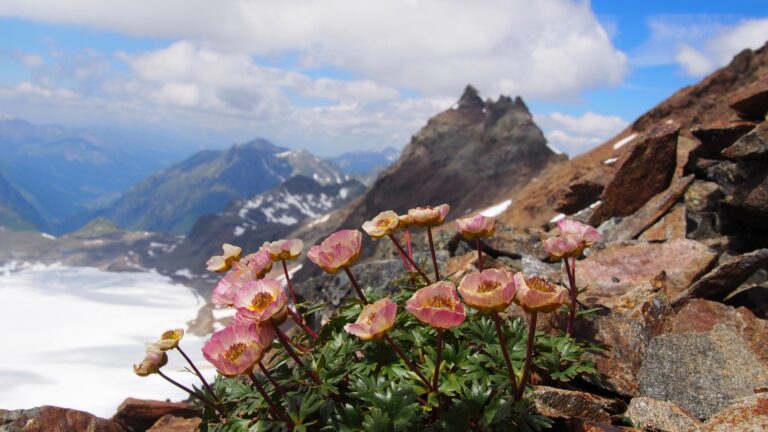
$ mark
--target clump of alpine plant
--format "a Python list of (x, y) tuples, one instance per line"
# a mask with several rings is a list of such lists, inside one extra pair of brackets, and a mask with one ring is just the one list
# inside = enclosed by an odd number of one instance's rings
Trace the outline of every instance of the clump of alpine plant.
[[(588, 350), (563, 333), (548, 335), (536, 334), (537, 314), (556, 310), (565, 300), (568, 291), (546, 280), (501, 268), (483, 268), (480, 238), (491, 236), (495, 229), (492, 218), (476, 217), (456, 221), (459, 232), (478, 246), (479, 270), (466, 275), (455, 286), (451, 275), (441, 279), (431, 231), (445, 222), (448, 206), (418, 207), (401, 216), (386, 210), (361, 226), (372, 239), (389, 237), (404, 261), (404, 276), (393, 281), (401, 289), (385, 296), (359, 284), (352, 271), (362, 251), (362, 232), (352, 229), (338, 231), (309, 249), (307, 258), (331, 275), (344, 271), (356, 294), (330, 314), (321, 329), (311, 328), (305, 318), (324, 310), (326, 305), (303, 305), (301, 314), (286, 262), (297, 258), (304, 246), (299, 240), (280, 240), (265, 244), (257, 251), (244, 256), (238, 246), (224, 245), (224, 253), (208, 261), (210, 271), (225, 273), (214, 291), (212, 303), (220, 308), (232, 308), (235, 313), (230, 325), (214, 334), (203, 348), (203, 355), (220, 373), (210, 386), (190, 360), (190, 366), (203, 384), (203, 388), (188, 388), (168, 378), (161, 370), (167, 361), (166, 351), (175, 350), (189, 360), (179, 346), (183, 330), (170, 330), (148, 347), (146, 358), (134, 368), (141, 377), (156, 374), (187, 390), (203, 410), (205, 431), (251, 430), (394, 431), (539, 430), (549, 428), (552, 421), (536, 413), (525, 393), (533, 375), (551, 386), (572, 379), (577, 375), (595, 373), (593, 365), (582, 357)], [(413, 259), (410, 227), (425, 227), (427, 232), (435, 279), (426, 275)], [(524, 319), (507, 313), (513, 301), (531, 315), (527, 331)], [(284, 283), (269, 274), (273, 263), (281, 262)], [(394, 234), (399, 230), (405, 230), (405, 247)]]

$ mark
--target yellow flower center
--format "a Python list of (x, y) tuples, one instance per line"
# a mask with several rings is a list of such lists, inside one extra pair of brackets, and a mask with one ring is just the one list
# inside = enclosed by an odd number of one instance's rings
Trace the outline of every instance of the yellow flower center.
[(499, 288), (501, 285), (499, 282), (491, 280), (484, 280), (479, 284), (478, 289), (477, 288), (478, 293), (484, 293), (493, 291)]
[(525, 279), (526, 283), (530, 289), (533, 289), (542, 292), (555, 292), (555, 287), (548, 281), (542, 278), (534, 276), (535, 277), (530, 277)]
[(247, 347), (245, 343), (239, 342), (230, 346), (226, 352), (225, 351), (224, 357), (228, 360), (233, 362), (237, 360), (241, 356), (242, 356), (245, 351)]
[(366, 316), (365, 323), (370, 325), (375, 319), (377, 315), (375, 312), (371, 312), (367, 317)]
[(164, 340), (175, 340), (179, 338), (179, 333), (175, 330), (168, 330), (161, 335), (161, 339)]
[(437, 295), (427, 300), (427, 306), (429, 307), (445, 309), (453, 310), (455, 305), (452, 299), (445, 295)]
[(381, 218), (376, 224), (377, 227), (380, 228), (384, 228), (391, 224), (392, 222), (392, 220), (388, 218)]
[(251, 301), (251, 305), (250, 310), (256, 310), (262, 312), (273, 302), (274, 298), (270, 293), (266, 292), (260, 292), (255, 295)]

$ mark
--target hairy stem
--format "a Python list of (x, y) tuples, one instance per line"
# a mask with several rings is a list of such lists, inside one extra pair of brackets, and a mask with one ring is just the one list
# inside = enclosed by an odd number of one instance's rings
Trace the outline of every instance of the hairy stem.
[(508, 371), (509, 376), (509, 380), (511, 384), (513, 389), (517, 389), (516, 377), (512, 363), (508, 352), (506, 340), (505, 336), (503, 332), (501, 319), (499, 316), (498, 312), (493, 312), (491, 315), (494, 321), (497, 334), (499, 338), (501, 348), (505, 361)]
[(420, 379), (424, 383), (428, 390), (434, 391), (428, 380), (417, 368), (407, 357), (391, 338), (387, 335), (384, 335), (383, 338), (406, 364)]
[(205, 387), (208, 392), (211, 396), (211, 397), (216, 398), (216, 396), (212, 388), (193, 362), (181, 348), (178, 344), (176, 348), (189, 364), (195, 373), (199, 378)]
[(368, 301), (361, 289), (357, 281), (354, 276), (351, 272), (348, 267), (344, 267), (344, 271), (345, 271), (352, 284), (354, 289), (363, 303), (366, 305), (370, 303)]
[(276, 389), (283, 397), (283, 398), (287, 400), (287, 394), (280, 384), (273, 378), (271, 374), (262, 361), (258, 361), (258, 365), (260, 369), (267, 379)]
[(317, 333), (312, 330), (306, 323), (300, 314), (290, 309), (290, 307), (286, 307), (287, 310), (293, 321), (308, 335), (315, 341), (318, 337)]
[(444, 329), (436, 329), (437, 333), (437, 349), (434, 374), (432, 387), (437, 393), (439, 385), (439, 376), (440, 366), (442, 358), (442, 354), (444, 342)]
[(288, 337), (279, 327), (276, 323), (272, 322), (273, 327), (275, 330), (277, 336), (281, 343), (297, 365), (304, 369), (310, 379), (317, 385), (321, 385), (322, 383), (319, 378), (313, 370), (309, 369), (294, 350), (293, 351), (292, 345)]
[(186, 392), (191, 396), (199, 400), (211, 408), (215, 410), (223, 417), (227, 416), (223, 411), (218, 405), (214, 403), (204, 396), (192, 390), (180, 383), (165, 375), (162, 371), (158, 370), (158, 374), (167, 381)]
[(566, 332), (569, 336), (572, 336), (574, 322), (576, 314), (577, 304), (577, 289), (575, 281), (575, 257), (573, 263), (573, 268), (569, 263), (569, 257), (565, 256), (563, 259), (569, 283), (569, 295), (570, 299), (569, 312), (567, 321)]
[(431, 256), (433, 264), (435, 276), (435, 280), (438, 281), (440, 280), (439, 270), (437, 262), (436, 256), (433, 239), (431, 227), (427, 226), (428, 239), (430, 248)]
[(515, 395), (515, 400), (519, 400), (522, 396), (530, 377), (531, 369), (534, 347), (536, 328), (538, 311), (534, 310), (531, 314), (527, 344), (527, 349), (526, 358), (524, 366), (522, 378)]
[(287, 267), (287, 265), (284, 259), (281, 259), (283, 269), (286, 280), (287, 285), (293, 302), (296, 306), (298, 311), (298, 304), (297, 299), (295, 295), (292, 283)]
[(479, 238), (475, 239), (478, 258), (478, 263), (479, 271), (482, 272), (483, 270), (483, 262), (481, 244)]
[(249, 371), (248, 374), (254, 386), (264, 399), (270, 407), (270, 410), (275, 418), (282, 418), (286, 423), (289, 427), (289, 429), (293, 429), (295, 425), (289, 416), (284, 411), (282, 408), (276, 405), (264, 388), (253, 373), (252, 371)]
[(390, 233), (389, 237), (392, 241), (402, 256), (404, 256), (413, 267), (424, 279), (427, 284), (431, 284), (431, 281), (421, 268), (417, 265), (413, 259), (403, 248), (399, 243), (394, 235)]

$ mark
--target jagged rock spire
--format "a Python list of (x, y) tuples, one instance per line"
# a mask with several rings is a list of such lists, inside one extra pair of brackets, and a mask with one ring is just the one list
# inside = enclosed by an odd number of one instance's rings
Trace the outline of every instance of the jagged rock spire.
[(478, 92), (472, 85), (467, 85), (462, 96), (461, 97), (458, 102), (458, 108), (482, 108), (484, 104), (483, 100), (479, 97)]

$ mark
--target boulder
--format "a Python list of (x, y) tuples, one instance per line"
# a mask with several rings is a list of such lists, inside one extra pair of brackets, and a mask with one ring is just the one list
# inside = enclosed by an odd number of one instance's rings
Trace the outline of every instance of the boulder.
[(168, 414), (162, 417), (149, 428), (146, 432), (193, 432), (197, 431), (203, 419), (194, 417), (190, 418), (179, 417)]
[[(706, 169), (706, 178), (719, 184), (725, 192), (725, 203), (730, 214), (739, 219), (741, 223), (763, 231), (768, 230), (768, 159), (759, 159), (755, 160), (722, 161)], [(723, 234), (734, 233), (742, 228), (738, 225), (733, 225), (729, 227), (725, 225), (722, 229)]]
[(182, 418), (194, 418), (200, 416), (200, 411), (185, 403), (179, 403), (163, 401), (128, 398), (120, 404), (112, 420), (124, 426), (126, 430), (133, 431), (144, 431), (153, 425), (162, 417), (169, 415)]
[(640, 395), (673, 402), (687, 410), (700, 419), (708, 418), (729, 405), (733, 399), (751, 394), (755, 385), (765, 383), (768, 378), (768, 369), (758, 356), (749, 350), (736, 332), (722, 325), (716, 325), (711, 331), (704, 333), (689, 332), (685, 333), (666, 333), (652, 339), (648, 346), (646, 356), (638, 374), (638, 380)]
[(568, 189), (560, 199), (555, 206), (555, 210), (561, 213), (569, 215), (586, 208), (593, 203), (599, 200), (604, 189), (604, 185), (587, 179), (580, 179), (568, 185)]
[(719, 159), (721, 151), (731, 145), (736, 141), (755, 127), (755, 123), (742, 121), (740, 122), (715, 122), (704, 127), (695, 128), (691, 130), (694, 136), (700, 140), (701, 144), (690, 152), (689, 156), (689, 160), (697, 158)]
[[(548, 255), (543, 246), (542, 239), (544, 236), (544, 232), (539, 230), (527, 228), (519, 228), (497, 221), (495, 234), (488, 238), (480, 239), (482, 250), (494, 257), (505, 256), (518, 259), (525, 255), (533, 256), (541, 260), (547, 259)], [(458, 234), (455, 234), (455, 240), (448, 241), (449, 251), (453, 254), (460, 254), (462, 250), (476, 250), (475, 242), (466, 240)], [(461, 241), (467, 248), (461, 248), (455, 247), (451, 249), (450, 245), (458, 245)]]
[(672, 302), (673, 306), (679, 306), (694, 298), (701, 298), (721, 300), (737, 288), (758, 270), (768, 266), (768, 249), (760, 249), (752, 252), (726, 259), (719, 265), (685, 290), (674, 296)]
[(665, 215), (657, 222), (641, 234), (638, 239), (642, 241), (662, 241), (685, 238), (687, 226), (686, 221), (686, 210), (685, 206), (681, 204), (677, 204)]
[(768, 394), (758, 394), (753, 396), (749, 396), (742, 399), (718, 413), (708, 420), (701, 428), (701, 432), (734, 432), (738, 431), (751, 432), (762, 432), (768, 430)]
[(764, 121), (754, 129), (741, 137), (733, 144), (722, 151), (722, 155), (730, 159), (755, 159), (768, 157), (768, 121)]
[(591, 305), (599, 303), (610, 306), (621, 296), (641, 284), (646, 284), (663, 271), (667, 274), (667, 288), (671, 297), (683, 291), (710, 267), (717, 255), (700, 243), (692, 240), (680, 239), (662, 243), (654, 243), (640, 242), (607, 244), (604, 249), (593, 251), (588, 257), (577, 264), (576, 275), (577, 287), (588, 289), (579, 299), (586, 304)]
[(78, 431), (101, 432), (122, 432), (126, 431), (121, 425), (113, 421), (97, 417), (87, 412), (51, 406), (42, 406), (37, 408), (17, 410), (0, 410), (0, 429), (4, 432), (63, 432)]
[(631, 399), (628, 410), (623, 414), (631, 419), (634, 424), (645, 429), (666, 431), (685, 432), (698, 432), (702, 423), (690, 413), (671, 402), (663, 401), (645, 397), (640, 397)]
[(567, 390), (544, 386), (536, 386), (527, 396), (531, 399), (538, 413), (551, 418), (581, 418), (603, 422), (610, 423), (612, 414), (623, 411), (626, 406), (623, 402), (580, 391)]
[(670, 127), (665, 127), (657, 130), (644, 140), (634, 145), (620, 163), (612, 180), (605, 188), (602, 194), (601, 203), (592, 214), (589, 221), (590, 225), (597, 226), (612, 216), (627, 216), (632, 214), (643, 206), (646, 202), (669, 186), (675, 170), (677, 156), (676, 149), (679, 129)]
[(741, 287), (728, 296), (724, 301), (727, 304), (734, 307), (744, 307), (752, 311), (758, 317), (762, 319), (768, 319), (768, 283), (764, 282), (760, 284), (752, 284)]
[(730, 94), (727, 99), (729, 106), (738, 112), (741, 117), (748, 119), (761, 120), (765, 119), (768, 108), (768, 76), (754, 82)]

